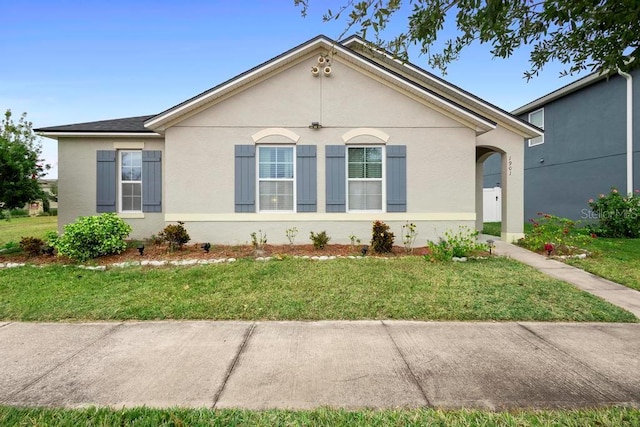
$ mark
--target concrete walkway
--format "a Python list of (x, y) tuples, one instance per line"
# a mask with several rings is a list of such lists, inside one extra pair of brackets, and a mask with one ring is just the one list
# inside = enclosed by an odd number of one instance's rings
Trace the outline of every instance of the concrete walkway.
[(495, 239), (495, 253), (499, 255), (509, 257), (531, 266), (552, 277), (569, 283), (580, 289), (595, 295), (634, 314), (636, 317), (640, 318), (640, 292), (629, 288), (563, 263), (532, 252), (518, 246), (506, 243), (491, 236), (483, 235), (481, 240)]
[(119, 407), (239, 407), (252, 409), (281, 408), (305, 409), (325, 406), (345, 408), (377, 408), (418, 407), (507, 409), (512, 408), (567, 408), (629, 405), (640, 408), (640, 324), (561, 323), (415, 322), (406, 321), (236, 322), (143, 322), (67, 324), (0, 323), (0, 404), (11, 405), (79, 407), (90, 405)]
[[(425, 322), (391, 321), (261, 322), (170, 321), (166, 322), (68, 323), (0, 323), (0, 405), (83, 407), (89, 405), (119, 407), (148, 406), (152, 407), (269, 408), (309, 409), (324, 406), (347, 408), (382, 408), (415, 407), (507, 409), (520, 408), (571, 408), (628, 405), (640, 408), (640, 324), (505, 322)], [(496, 241), (496, 252), (535, 267), (548, 274), (601, 297), (640, 316), (640, 293), (501, 241)]]

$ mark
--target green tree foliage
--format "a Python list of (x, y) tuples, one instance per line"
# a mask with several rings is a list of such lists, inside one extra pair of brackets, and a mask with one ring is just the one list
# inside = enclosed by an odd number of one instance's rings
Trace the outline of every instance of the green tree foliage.
[[(343, 5), (335, 11), (329, 10), (322, 16), (324, 21), (340, 20), (346, 15), (346, 28), (341, 37), (353, 29), (365, 39), (369, 35), (375, 47), (384, 48), (402, 59), (408, 59), (407, 50), (412, 45), (419, 46), (421, 53), (427, 56), (429, 64), (445, 73), (447, 65), (458, 58), (463, 49), (475, 42), (491, 44), (491, 53), (496, 57), (507, 58), (520, 46), (530, 46), (530, 70), (524, 72), (527, 78), (535, 77), (549, 61), (558, 61), (566, 66), (564, 74), (570, 74), (587, 69), (604, 72), (619, 69), (625, 71), (640, 67), (639, 53), (640, 37), (640, 2), (636, 0), (407, 0), (344, 0)], [(406, 29), (402, 33), (389, 35), (385, 31), (393, 18), (404, 13), (399, 13), (407, 3), (411, 8)], [(440, 51), (433, 51), (434, 42), (442, 37), (444, 31), (455, 36), (446, 39)], [(294, 0), (295, 5), (301, 7), (302, 16), (306, 16), (310, 0)], [(444, 26), (455, 20), (457, 34)]]
[(41, 147), (32, 129), (32, 123), (26, 120), (26, 113), (22, 114), (17, 123), (13, 121), (11, 111), (7, 109), (0, 123), (0, 210), (9, 210), (22, 207), (27, 203), (45, 197), (37, 180), (44, 176), (49, 166), (42, 164), (40, 159)]

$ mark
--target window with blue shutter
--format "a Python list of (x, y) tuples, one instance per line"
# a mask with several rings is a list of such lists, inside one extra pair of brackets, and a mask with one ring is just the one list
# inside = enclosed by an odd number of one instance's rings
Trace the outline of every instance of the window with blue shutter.
[(162, 212), (162, 174), (161, 151), (133, 150), (118, 151), (112, 150), (97, 150), (97, 178), (96, 209), (97, 213), (110, 212)]
[[(381, 195), (378, 187), (381, 178), (386, 189), (386, 212), (407, 212), (407, 192), (406, 145), (388, 145), (383, 148), (379, 146), (365, 147), (349, 147), (339, 146), (326, 146), (326, 212), (346, 212), (347, 199), (349, 199), (349, 210), (359, 211), (380, 210)], [(379, 155), (384, 152), (386, 159), (385, 174), (381, 174), (381, 165)], [(349, 168), (348, 175), (346, 170), (347, 163)], [(349, 187), (349, 194), (345, 193)]]

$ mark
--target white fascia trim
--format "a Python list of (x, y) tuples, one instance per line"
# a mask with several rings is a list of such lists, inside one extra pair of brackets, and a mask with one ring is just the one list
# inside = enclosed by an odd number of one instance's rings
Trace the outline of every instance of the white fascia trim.
[(294, 132), (285, 128), (268, 128), (260, 131), (251, 136), (255, 144), (262, 139), (271, 136), (282, 136), (296, 143), (297, 143), (301, 136)]
[(171, 222), (181, 221), (188, 222), (290, 222), (356, 222), (380, 220), (387, 221), (475, 221), (477, 215), (473, 212), (444, 212), (440, 213), (286, 213), (282, 214), (270, 213), (248, 213), (224, 214), (165, 213), (165, 222)]
[(155, 138), (162, 137), (162, 135), (155, 133), (148, 133), (124, 132), (120, 133), (116, 132), (41, 132), (37, 135), (51, 138), (66, 137), (131, 137), (148, 138), (150, 137)]
[(352, 139), (361, 136), (371, 136), (376, 138), (380, 140), (384, 143), (387, 143), (391, 136), (380, 130), (373, 128), (358, 128), (349, 131), (341, 136), (344, 143), (348, 143)]
[(593, 83), (606, 77), (606, 74), (600, 74), (595, 72), (561, 88), (516, 109), (511, 112), (514, 115), (519, 115), (527, 112), (532, 111), (544, 106), (546, 104), (559, 98), (567, 95)]
[[(389, 59), (417, 73), (436, 85), (444, 87), (448, 90), (457, 94), (472, 104), (481, 105), (510, 122), (515, 123), (520, 126), (526, 126), (526, 124), (516, 120), (503, 112), (486, 103), (482, 103), (464, 93), (459, 89), (450, 85), (445, 82), (434, 78), (428, 74), (425, 73), (408, 62), (403, 62), (383, 51), (378, 51), (379, 53), (384, 55)], [(354, 41), (364, 46), (364, 43), (358, 37), (352, 37), (340, 43), (345, 44)], [(530, 130), (538, 132), (535, 128)]]
[(171, 120), (171, 117), (181, 115), (185, 110), (188, 111), (208, 101), (209, 99), (214, 98), (221, 92), (227, 91), (230, 88), (240, 86), (246, 81), (251, 81), (257, 76), (264, 74), (268, 69), (276, 68), (279, 64), (287, 62), (290, 58), (298, 56), (304, 50), (313, 48), (317, 45), (322, 44), (329, 45), (328, 40), (320, 38), (314, 42), (273, 61), (263, 67), (259, 68), (248, 74), (233, 80), (228, 84), (218, 88), (217, 90), (202, 95), (179, 107), (164, 114), (157, 116), (144, 124), (145, 128), (153, 128), (160, 125), (165, 122)]

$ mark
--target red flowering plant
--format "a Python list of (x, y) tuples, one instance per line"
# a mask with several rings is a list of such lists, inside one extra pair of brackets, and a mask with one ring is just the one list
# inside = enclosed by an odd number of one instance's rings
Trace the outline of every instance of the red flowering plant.
[(597, 225), (591, 225), (592, 231), (599, 236), (605, 237), (626, 238), (640, 238), (640, 190), (636, 190), (631, 194), (626, 195), (622, 194), (613, 186), (609, 195), (600, 194), (596, 200), (590, 198), (588, 202), (592, 212), (588, 212), (590, 217), (597, 220)]
[(519, 244), (528, 249), (536, 252), (540, 252), (544, 251), (549, 256), (553, 254), (560, 255), (571, 255), (579, 253), (585, 253), (587, 248), (593, 239), (588, 229), (582, 227), (578, 227), (578, 223), (567, 218), (558, 217), (550, 214), (538, 213), (539, 217), (530, 220), (533, 226), (530, 232), (526, 233), (524, 238), (519, 240)]

